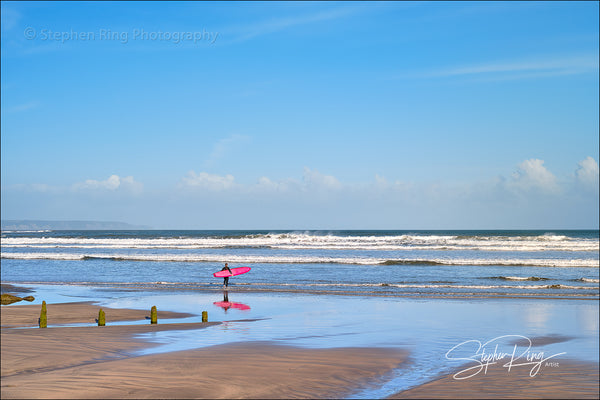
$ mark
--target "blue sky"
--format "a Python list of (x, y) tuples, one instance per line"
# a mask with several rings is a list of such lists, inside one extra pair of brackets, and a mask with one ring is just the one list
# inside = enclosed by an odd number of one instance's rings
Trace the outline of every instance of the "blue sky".
[(212, 229), (520, 229), (598, 228), (599, 92), (599, 39), (598, 2), (346, 2), (251, 3), (169, 2), (2, 2), (1, 53), (1, 210), (3, 219), (114, 220), (163, 228)]

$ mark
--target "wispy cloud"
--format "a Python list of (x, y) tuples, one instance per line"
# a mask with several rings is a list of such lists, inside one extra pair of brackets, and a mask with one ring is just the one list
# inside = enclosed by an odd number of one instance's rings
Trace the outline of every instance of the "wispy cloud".
[(3, 109), (2, 111), (6, 113), (15, 113), (22, 112), (37, 108), (38, 107), (40, 103), (37, 101), (31, 101), (29, 102), (12, 106), (4, 108)]
[(0, 16), (1, 14), (1, 26), (3, 32), (9, 31), (17, 26), (22, 16), (20, 12), (15, 9), (10, 2), (2, 2), (0, 6), (1, 11)]
[(598, 55), (586, 55), (573, 57), (550, 59), (545, 59), (522, 61), (515, 61), (491, 63), (475, 65), (464, 66), (456, 68), (450, 68), (436, 73), (441, 76), (471, 75), (492, 74), (534, 72), (546, 74), (569, 74), (589, 72), (598, 69)]
[(402, 74), (397, 78), (464, 78), (490, 80), (490, 81), (540, 78), (591, 73), (598, 74), (599, 65), (598, 54), (586, 54), (582, 55), (560, 56), (553, 57), (543, 56), (536, 58), (478, 63), (444, 68), (422, 72)]
[(347, 6), (343, 7), (338, 5), (336, 7), (327, 10), (323, 10), (309, 14), (280, 17), (277, 17), (257, 22), (252, 24), (228, 27), (221, 29), (225, 37), (229, 37), (228, 43), (232, 43), (243, 42), (261, 36), (270, 34), (297, 27), (321, 22), (330, 21), (350, 16), (362, 9), (354, 6)]
[(234, 134), (219, 140), (213, 147), (211, 152), (208, 157), (203, 164), (205, 168), (209, 168), (213, 166), (221, 160), (225, 158), (234, 151), (239, 148), (245, 143), (251, 139), (248, 136), (236, 134)]
[(234, 177), (230, 174), (223, 176), (203, 172), (197, 173), (194, 171), (189, 171), (188, 175), (182, 179), (182, 181), (179, 186), (183, 188), (194, 188), (204, 190), (216, 191), (229, 190), (235, 186)]
[(55, 185), (44, 183), (22, 184), (13, 184), (6, 189), (27, 192), (67, 195), (104, 192), (105, 193), (112, 193), (123, 192), (136, 195), (142, 194), (143, 190), (143, 184), (137, 181), (131, 176), (121, 177), (114, 174), (103, 180), (88, 179), (82, 182), (77, 182), (70, 185)]

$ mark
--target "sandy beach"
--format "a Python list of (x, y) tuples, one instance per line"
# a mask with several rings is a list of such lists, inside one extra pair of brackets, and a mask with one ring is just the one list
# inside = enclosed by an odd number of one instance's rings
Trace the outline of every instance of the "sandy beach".
[(529, 376), (530, 368), (507, 372), (506, 368), (496, 365), (488, 369), (486, 374), (481, 373), (471, 378), (464, 380), (457, 380), (450, 374), (433, 381), (411, 389), (401, 392), (389, 397), (393, 399), (412, 399), (425, 398), (448, 399), (454, 398), (471, 399), (491, 398), (498, 399), (506, 398), (525, 399), (580, 399), (584, 398), (595, 399), (599, 398), (599, 371), (598, 364), (570, 361), (561, 361), (557, 367), (541, 369), (539, 373), (533, 377)]
[[(309, 348), (282, 345), (272, 340), (222, 343), (200, 348), (154, 354), (142, 351), (161, 345), (142, 339), (138, 336), (187, 330), (202, 340), (205, 328), (227, 323), (223, 322), (173, 323), (178, 318), (185, 318), (191, 314), (159, 311), (159, 324), (149, 324), (149, 310), (103, 307), (107, 317), (107, 326), (99, 327), (94, 324), (100, 306), (91, 302), (48, 304), (49, 328), (37, 328), (40, 304), (1, 306), (1, 358), (2, 398), (352, 398), (370, 388), (377, 389), (399, 371), (411, 372), (417, 360), (409, 348), (359, 347)], [(498, 366), (476, 376), (460, 381), (453, 378), (453, 374), (444, 374), (423, 384), (396, 393), (389, 398), (598, 398), (598, 363), (562, 359), (555, 368), (542, 368), (534, 378), (529, 376), (530, 367), (509, 371)], [(573, 338), (552, 336), (532, 339), (539, 345), (555, 342), (568, 342)], [(122, 321), (138, 321), (142, 324), (122, 325)], [(86, 326), (55, 326), (62, 324), (86, 324)], [(160, 323), (167, 318), (171, 323)]]
[[(377, 383), (379, 379), (405, 362), (407, 354), (397, 350), (370, 348), (302, 349), (265, 343), (231, 344), (200, 349), (136, 357), (132, 352), (150, 344), (132, 338), (134, 334), (165, 329), (199, 329), (212, 323), (109, 326), (108, 315), (119, 315), (119, 319), (126, 320), (145, 317), (145, 313), (138, 310), (107, 310), (107, 327), (65, 327), (21, 329), (9, 329), (20, 324), (31, 326), (31, 318), (40, 306), (23, 305), (2, 308), (1, 352), (2, 356), (2, 398), (293, 398), (335, 398), (349, 396), (357, 387)], [(48, 310), (56, 319), (66, 322), (87, 322), (99, 307), (89, 304), (48, 304)]]

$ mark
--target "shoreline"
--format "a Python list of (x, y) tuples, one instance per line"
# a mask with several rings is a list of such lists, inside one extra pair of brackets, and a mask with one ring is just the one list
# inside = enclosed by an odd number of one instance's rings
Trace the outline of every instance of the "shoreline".
[[(287, 398), (291, 397), (324, 398), (347, 396), (382, 379), (407, 360), (407, 352), (398, 349), (358, 348), (305, 349), (268, 342), (231, 343), (189, 350), (138, 356), (139, 351), (158, 345), (135, 337), (142, 333), (170, 330), (198, 329), (198, 335), (202, 335), (202, 329), (221, 323), (171, 323), (152, 325), (116, 325), (101, 327), (56, 327), (29, 329), (15, 329), (23, 319), (23, 312), (29, 319), (32, 307), (39, 310), (40, 306), (11, 306), (7, 314), (2, 307), (1, 350), (2, 398), (203, 398)], [(48, 304), (47, 308), (57, 315), (69, 315), (71, 320), (89, 320), (89, 311), (95, 311), (98, 307), (88, 303)], [(115, 314), (140, 315), (140, 310), (110, 309)]]
[[(92, 301), (83, 301), (85, 302), (62, 303), (47, 303), (48, 321), (48, 327), (50, 328), (62, 325), (75, 324), (90, 324), (94, 325), (97, 323), (98, 313), (100, 309), (105, 311), (107, 328), (113, 323), (133, 321), (147, 321), (149, 326), (150, 314), (150, 309), (144, 310), (105, 307), (98, 305)], [(2, 328), (23, 327), (37, 327), (40, 310), (40, 305), (36, 304), (19, 304), (15, 303), (15, 305), (2, 306), (2, 312), (0, 315), (1, 324)], [(163, 319), (185, 318), (194, 316), (194, 314), (158, 310), (157, 314), (159, 321)]]
[[(320, 348), (282, 344), (274, 332), (265, 340), (231, 341), (218, 342), (220, 334), (232, 329), (252, 331), (259, 329), (253, 314), (238, 312), (229, 313), (227, 320), (206, 323), (194, 322), (172, 323), (178, 318), (197, 321), (200, 308), (194, 308), (194, 314), (159, 311), (158, 325), (151, 325), (147, 319), (153, 298), (144, 293), (142, 302), (148, 310), (102, 307), (92, 300), (69, 303), (48, 303), (49, 329), (36, 328), (40, 304), (15, 304), (2, 307), (1, 343), (2, 347), (2, 398), (276, 398), (302, 397), (307, 398), (379, 397), (398, 398), (472, 398), (491, 397), (548, 398), (559, 397), (598, 398), (598, 363), (569, 359), (560, 359), (560, 368), (543, 368), (538, 376), (530, 379), (527, 368), (507, 373), (500, 368), (462, 381), (455, 381), (450, 373), (438, 374), (405, 386), (402, 382), (420, 373), (423, 364), (413, 346), (419, 342), (399, 341), (391, 347), (345, 345), (346, 340)], [(162, 334), (171, 332), (182, 341), (205, 342), (200, 347), (162, 352), (152, 351), (161, 345)], [(537, 346), (558, 345), (557, 351), (563, 351), (563, 344), (572, 342), (577, 337), (555, 335), (552, 329), (531, 338)], [(93, 326), (100, 307), (106, 312), (107, 323), (106, 327)], [(278, 317), (267, 310), (265, 323), (271, 327)], [(106, 300), (105, 296), (91, 291), (85, 298)], [(489, 310), (486, 300), (478, 300), (477, 309)], [(84, 323), (90, 325), (76, 327), (52, 326), (62, 324)], [(289, 333), (300, 336), (307, 335), (296, 328)], [(345, 299), (342, 304), (355, 304), (358, 299)], [(297, 305), (294, 312), (306, 312), (304, 306)], [(176, 290), (169, 293), (179, 299), (182, 293)], [(253, 299), (251, 307), (260, 307), (262, 303)], [(330, 343), (324, 335), (318, 343)], [(125, 323), (132, 320), (144, 323), (133, 325)], [(70, 294), (67, 286), (60, 295)], [(201, 328), (216, 326), (208, 332)], [(206, 296), (208, 304), (212, 304), (211, 296)], [(210, 332), (216, 342), (207, 339)], [(162, 297), (162, 291), (151, 291)], [(186, 329), (191, 335), (180, 335)], [(416, 339), (415, 331), (408, 336)]]
[[(337, 291), (302, 289), (272, 289), (248, 288), (241, 284), (230, 283), (226, 289), (221, 285), (216, 284), (212, 287), (201, 286), (190, 287), (195, 284), (183, 286), (167, 286), (163, 284), (152, 283), (142, 284), (119, 284), (100, 282), (87, 282), (83, 283), (71, 282), (68, 286), (87, 287), (92, 287), (112, 290), (117, 292), (138, 291), (159, 291), (182, 293), (186, 292), (201, 293), (221, 293), (225, 292), (242, 294), (251, 293), (263, 294), (267, 293), (280, 294), (304, 294), (309, 295), (369, 297), (419, 299), (459, 300), (498, 299), (540, 299), (573, 300), (600, 300), (600, 293), (586, 295), (576, 294), (556, 294), (532, 293), (528, 294), (488, 293), (463, 293), (439, 294), (435, 293), (375, 292)], [(20, 293), (31, 293), (30, 286), (65, 286), (65, 283), (57, 282), (12, 282), (2, 283), (3, 286), (16, 288), (18, 290), (24, 290)], [(18, 285), (24, 286), (24, 288), (19, 287)]]

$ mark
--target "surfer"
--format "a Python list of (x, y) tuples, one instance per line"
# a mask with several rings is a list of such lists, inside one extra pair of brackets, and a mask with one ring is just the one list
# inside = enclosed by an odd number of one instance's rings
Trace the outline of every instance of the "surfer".
[[(228, 263), (225, 263), (225, 265), (222, 269), (221, 271), (225, 271), (226, 270), (230, 273), (232, 273), (231, 269), (228, 267)], [(228, 287), (229, 276), (225, 277), (224, 278), (224, 286), (227, 287)]]

